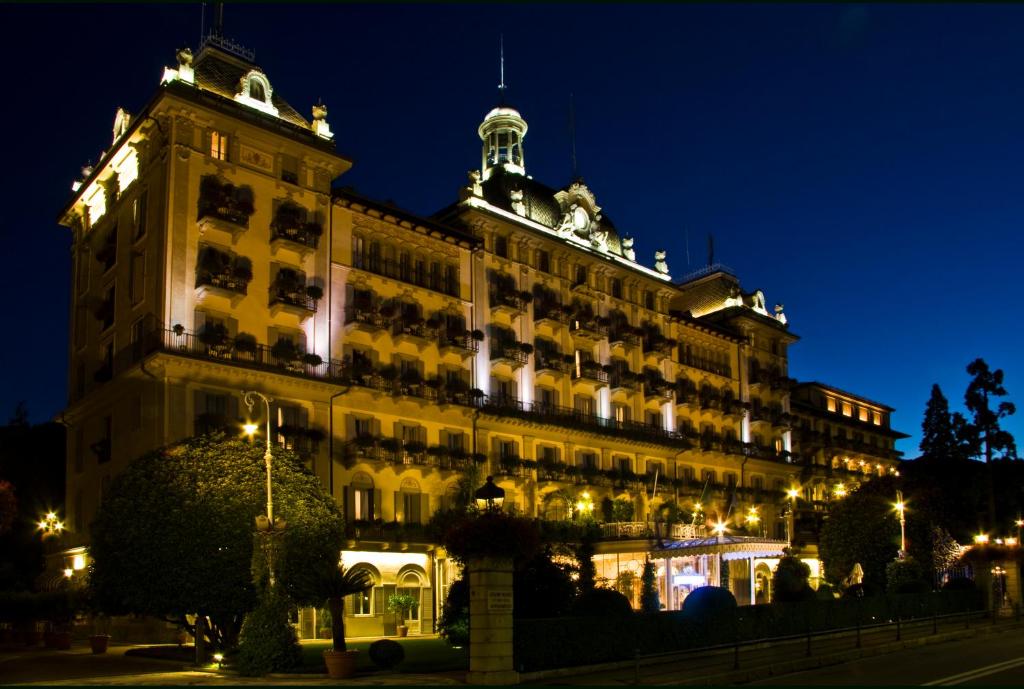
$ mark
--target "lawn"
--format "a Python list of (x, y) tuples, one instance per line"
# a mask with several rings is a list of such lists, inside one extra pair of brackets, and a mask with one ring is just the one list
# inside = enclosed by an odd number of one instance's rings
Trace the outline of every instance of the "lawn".
[[(454, 649), (442, 638), (413, 638), (396, 639), (402, 646), (405, 652), (405, 659), (395, 668), (398, 672), (417, 673), (460, 671), (468, 670), (468, 654), (466, 649)], [(332, 644), (328, 639), (302, 642), (303, 659), (301, 665), (291, 672), (298, 673), (319, 673), (326, 672), (321, 652), (330, 648)], [(356, 672), (373, 672), (379, 669), (373, 664), (368, 655), (369, 641), (347, 643), (347, 649), (360, 651), (356, 665)]]

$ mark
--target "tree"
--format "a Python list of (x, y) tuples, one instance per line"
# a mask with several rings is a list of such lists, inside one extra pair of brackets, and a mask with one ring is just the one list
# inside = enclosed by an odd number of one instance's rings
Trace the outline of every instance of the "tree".
[(656, 572), (654, 563), (650, 559), (646, 559), (643, 566), (641, 577), (641, 611), (647, 613), (658, 612), (661, 608), (656, 582)]
[(892, 507), (897, 485), (891, 476), (872, 480), (833, 505), (823, 524), (819, 545), (820, 556), (825, 565), (827, 579), (838, 583), (848, 576), (857, 562), (863, 567), (865, 588), (871, 593), (884, 590), (886, 564), (896, 557), (899, 545), (899, 524)]
[(973, 415), (973, 424), (980, 441), (980, 448), (987, 464), (995, 458), (1016, 459), (1016, 448), (1013, 436), (999, 426), (999, 420), (1015, 413), (1015, 405), (1008, 401), (1001, 401), (995, 409), (991, 409), (992, 397), (1006, 397), (1007, 393), (1003, 385), (1004, 374), (1001, 368), (991, 372), (985, 360), (979, 358), (967, 366), (967, 372), (973, 377), (965, 393), (965, 403), (967, 408)]
[[(235, 646), (244, 614), (253, 608), (256, 598), (252, 569), (261, 559), (253, 553), (253, 518), (264, 513), (266, 476), (262, 448), (218, 434), (190, 439), (174, 446), (155, 451), (135, 461), (113, 480), (92, 526), (92, 568), (90, 583), (99, 606), (110, 614), (135, 613), (159, 617), (194, 630), (186, 621), (186, 615), (197, 613), (212, 644), (222, 649)], [(344, 523), (341, 514), (318, 480), (291, 451), (275, 449), (271, 480), (276, 514), (288, 523), (275, 556), (276, 579), (285, 592), (299, 602), (323, 599), (312, 576), (298, 576), (325, 561), (338, 562)]]
[(813, 599), (816, 595), (809, 583), (810, 567), (796, 556), (787, 548), (774, 571), (772, 585), (776, 602), (798, 602)]
[(15, 494), (14, 486), (8, 481), (0, 479), (0, 534), (4, 534), (10, 531), (18, 512), (17, 500)]
[(922, 427), (922, 439), (919, 446), (922, 457), (944, 459), (952, 459), (958, 456), (959, 444), (954, 431), (953, 422), (949, 410), (948, 401), (942, 392), (938, 384), (933, 384), (930, 398), (926, 405)]
[(1017, 459), (1014, 436), (1000, 428), (999, 420), (1015, 413), (1015, 404), (1004, 400), (993, 410), (991, 406), (992, 397), (1002, 397), (1007, 394), (1003, 384), (1004, 373), (1001, 369), (991, 370), (983, 359), (979, 358), (967, 365), (967, 373), (973, 377), (965, 393), (965, 406), (973, 414), (972, 433), (978, 438), (978, 446), (989, 468), (988, 483), (988, 528), (994, 528), (996, 524), (996, 507), (994, 483), (991, 466), (991, 462), (997, 454), (1003, 459)]

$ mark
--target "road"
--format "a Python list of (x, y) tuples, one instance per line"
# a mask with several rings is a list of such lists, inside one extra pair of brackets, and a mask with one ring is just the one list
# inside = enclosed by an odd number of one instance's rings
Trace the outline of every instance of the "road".
[(750, 685), (781, 685), (788, 686), (811, 685), (920, 685), (943, 686), (1021, 686), (1024, 682), (1024, 629), (1009, 629), (1003, 634), (998, 633), (903, 650), (897, 653), (851, 661), (838, 665), (785, 675), (750, 683)]
[(184, 663), (179, 662), (127, 656), (123, 653), (131, 646), (112, 646), (106, 654), (93, 655), (88, 648), (82, 648), (80, 644), (71, 651), (52, 651), (41, 647), (0, 651), (0, 684), (80, 679), (165, 672), (180, 669)]

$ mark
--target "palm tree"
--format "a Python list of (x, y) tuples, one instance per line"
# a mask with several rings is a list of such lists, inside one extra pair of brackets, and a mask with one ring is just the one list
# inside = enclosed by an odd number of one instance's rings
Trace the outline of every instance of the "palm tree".
[(373, 587), (373, 582), (369, 573), (365, 569), (346, 570), (340, 565), (327, 573), (322, 583), (322, 593), (326, 596), (327, 606), (331, 614), (332, 650), (336, 652), (343, 652), (347, 650), (345, 639), (344, 620), (344, 597), (350, 595), (363, 592)]

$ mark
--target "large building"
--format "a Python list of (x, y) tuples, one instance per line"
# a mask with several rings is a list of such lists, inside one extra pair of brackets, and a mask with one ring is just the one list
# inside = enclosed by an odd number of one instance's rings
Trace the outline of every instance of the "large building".
[[(644, 557), (657, 559), (662, 602), (676, 609), (692, 586), (720, 582), (728, 561), (728, 584), (742, 601), (767, 600), (770, 565), (794, 534), (795, 514), (831, 497), (837, 484), (897, 470), (887, 408), (819, 384), (797, 385), (787, 374), (788, 349), (796, 340), (782, 312), (719, 265), (674, 281), (662, 251), (647, 265), (582, 180), (551, 188), (527, 175), (526, 120), (506, 104), (489, 111), (478, 128), (482, 159), (453, 204), (426, 218), (333, 186), (352, 164), (336, 152), (324, 105), (314, 105), (309, 120), (291, 107), (248, 52), (215, 35), (194, 55), (182, 49), (141, 113), (117, 112), (111, 145), (98, 164), (85, 170), (60, 218), (74, 235), (68, 420), (67, 516), (77, 546), (87, 547), (87, 529), (111, 477), (145, 452), (211, 429), (237, 433), (245, 415), (240, 392), (255, 389), (272, 397), (273, 441), (298, 451), (345, 511), (351, 531), (342, 561), (372, 573), (374, 590), (347, 603), (347, 630), (354, 635), (390, 633), (395, 625), (383, 602), (398, 588), (420, 597), (412, 631), (431, 631), (454, 571), (441, 549), (424, 537), (421, 524), (451, 501), (459, 476), (475, 465), (506, 489), (505, 508), (543, 519), (572, 519), (588, 513), (605, 523), (597, 558), (600, 575), (632, 596)], [(882, 443), (823, 441), (834, 405), (856, 409), (858, 423)], [(315, 611), (302, 614), (302, 634), (316, 633)]]

